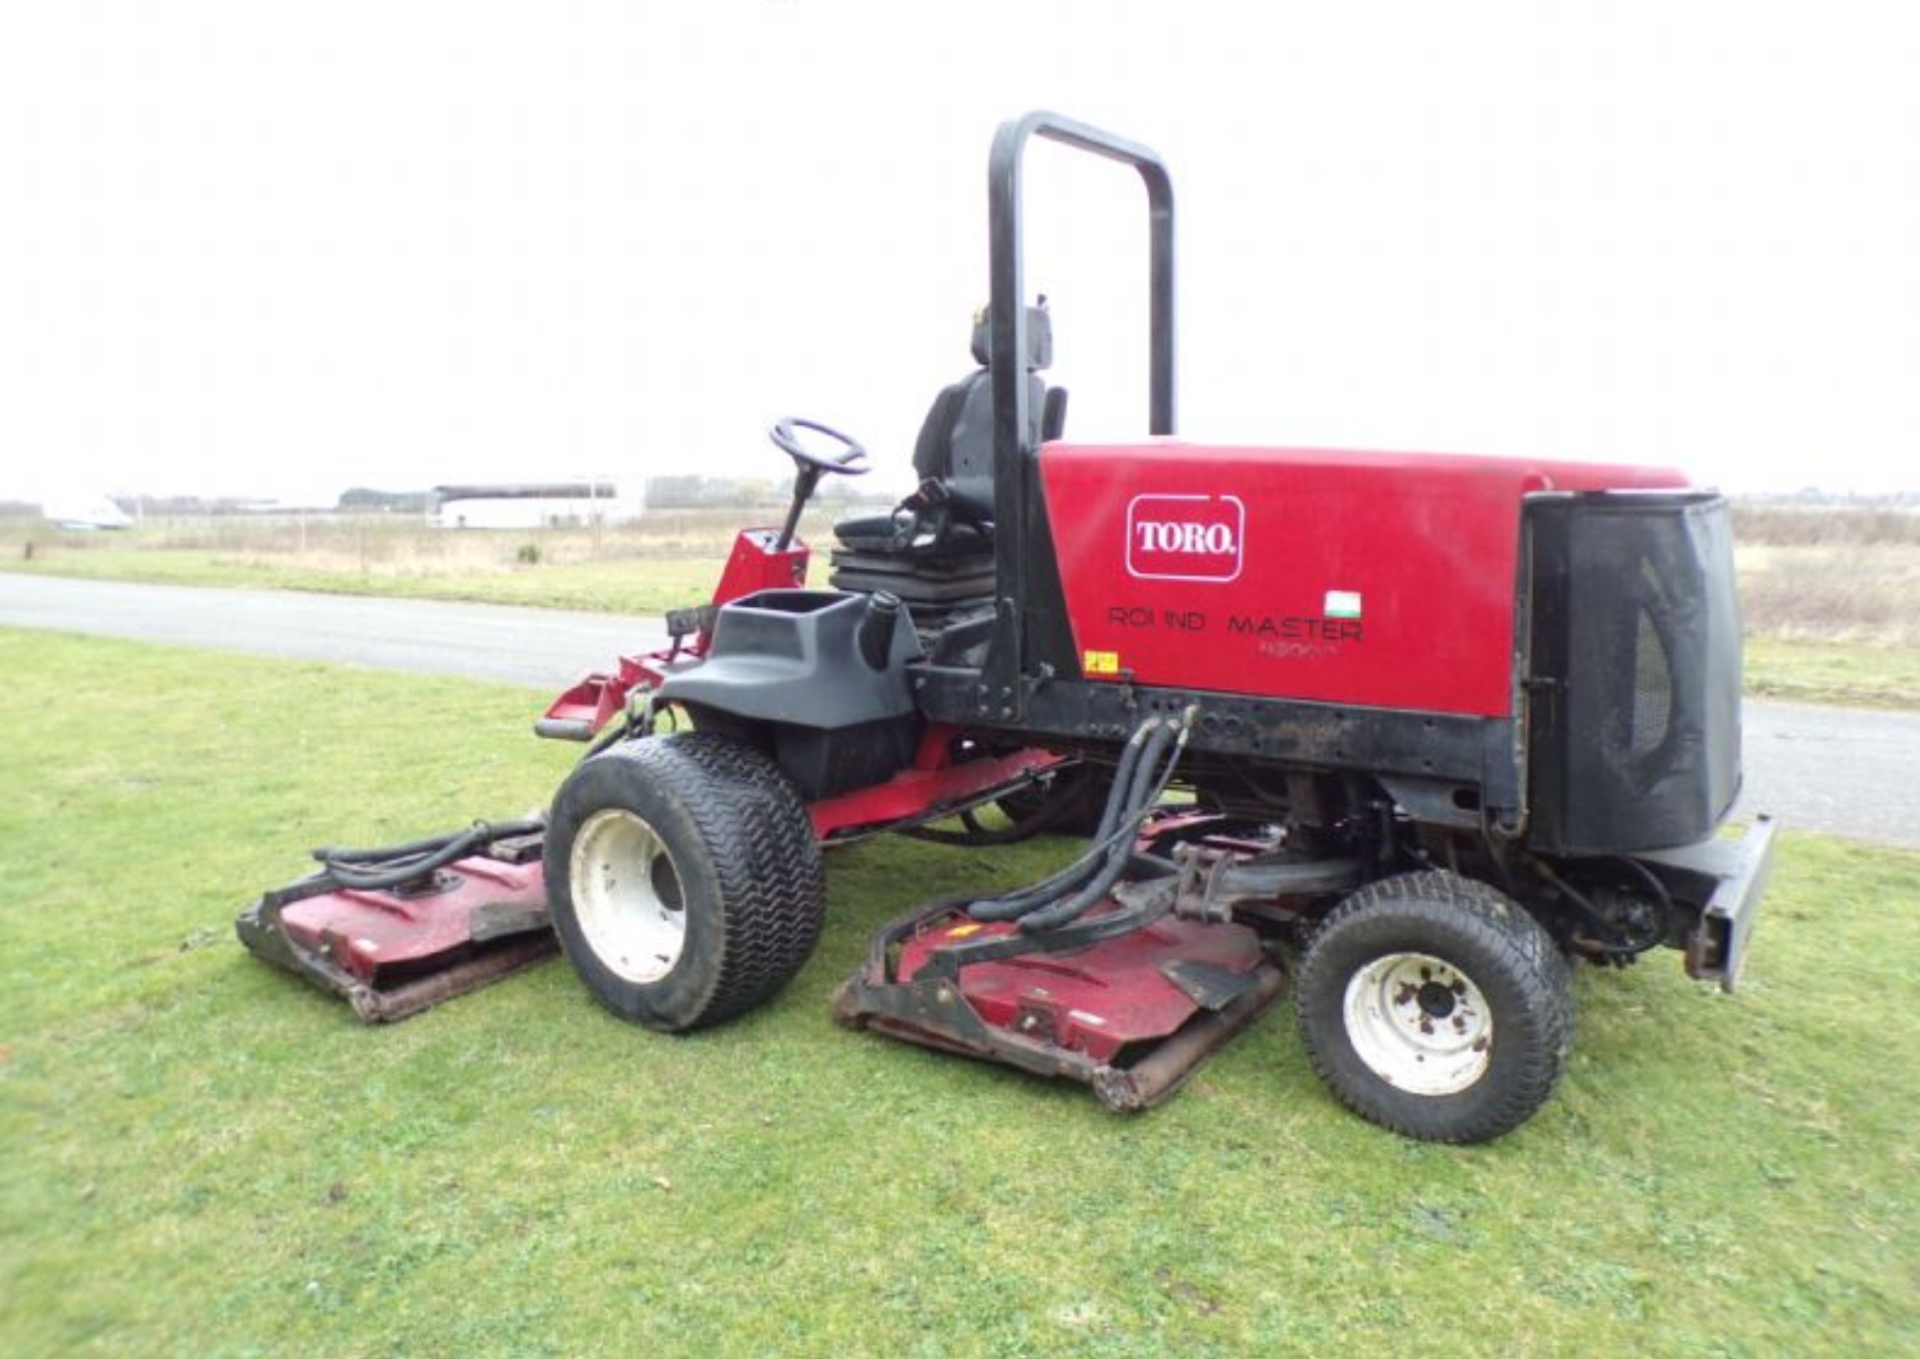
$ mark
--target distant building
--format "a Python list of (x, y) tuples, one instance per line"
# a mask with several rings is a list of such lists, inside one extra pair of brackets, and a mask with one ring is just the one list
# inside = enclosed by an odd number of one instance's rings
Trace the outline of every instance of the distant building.
[(130, 528), (134, 520), (112, 500), (104, 496), (81, 496), (69, 499), (49, 501), (43, 508), (43, 516), (57, 528), (80, 530), (118, 530)]
[(431, 521), (440, 528), (509, 529), (580, 527), (632, 523), (644, 516), (644, 494), (623, 494), (621, 485), (610, 481), (568, 482), (444, 485), (433, 488)]

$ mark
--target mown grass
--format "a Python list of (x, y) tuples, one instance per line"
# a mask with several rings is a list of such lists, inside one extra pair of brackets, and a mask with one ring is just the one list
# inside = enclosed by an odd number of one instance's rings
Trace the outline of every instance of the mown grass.
[(1799, 701), (1920, 710), (1920, 646), (1888, 646), (1838, 640), (1749, 636), (1744, 647), (1746, 690), (1753, 695)]
[(968, 853), (889, 839), (832, 856), (830, 929), (815, 960), (773, 1005), (718, 1032), (671, 1041), (607, 1017), (557, 963), (384, 1031), (241, 952), (229, 919), (260, 886), (295, 874), (305, 845), (403, 836), (541, 802), (569, 755), (522, 734), (541, 697), (514, 689), (0, 631), (0, 729), (8, 733), (0, 807), (0, 1147), (0, 1332), (7, 1355), (1102, 1355), (1343, 1353), (1780, 1355), (1910, 1353), (1919, 1328), (1920, 1013), (1903, 1004), (1920, 946), (1920, 857), (1791, 837), (1784, 847), (1743, 994), (1731, 999), (1686, 983), (1673, 957), (1580, 980), (1581, 1038), (1567, 1081), (1542, 1116), (1495, 1146), (1460, 1150), (1405, 1143), (1343, 1114), (1316, 1084), (1282, 1013), (1236, 1042), (1163, 1111), (1123, 1122), (1077, 1090), (835, 1029), (826, 1002), (881, 920), (934, 893), (1029, 878), (1064, 846)]

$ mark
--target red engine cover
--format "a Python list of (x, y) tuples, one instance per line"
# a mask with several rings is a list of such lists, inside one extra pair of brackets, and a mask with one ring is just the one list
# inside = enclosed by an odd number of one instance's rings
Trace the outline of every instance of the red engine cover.
[(1040, 453), (1040, 467), (1075, 643), (1088, 678), (1443, 713), (1510, 715), (1521, 503), (1531, 492), (1684, 488), (1687, 479), (1672, 469), (1445, 455), (1199, 446), (1169, 439), (1114, 446), (1051, 444)]

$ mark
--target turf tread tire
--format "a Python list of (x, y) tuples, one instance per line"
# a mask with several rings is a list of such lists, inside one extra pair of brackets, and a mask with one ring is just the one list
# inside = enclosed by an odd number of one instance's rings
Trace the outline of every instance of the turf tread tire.
[[(824, 921), (826, 890), (822, 855), (801, 798), (770, 758), (740, 741), (711, 732), (691, 732), (626, 741), (579, 764), (556, 795), (549, 825), (546, 866), (551, 912), (564, 951), (594, 996), (621, 1017), (661, 1031), (682, 1032), (726, 1022), (770, 1000), (800, 971), (818, 943)], [(569, 863), (573, 838), (590, 814), (611, 805), (630, 805), (648, 820), (672, 854), (689, 911), (685, 955), (659, 983), (643, 984), (623, 979), (599, 962), (575, 918), (570, 898)]]
[(1043, 816), (1042, 832), (1085, 837), (1093, 835), (1099, 824), (1114, 774), (1113, 767), (1082, 763), (1052, 779), (1017, 791), (997, 800), (996, 805), (1016, 825)]
[[(1574, 1039), (1576, 1016), (1569, 964), (1545, 928), (1513, 900), (1487, 884), (1444, 871), (1421, 871), (1378, 880), (1351, 894), (1321, 921), (1309, 940), (1296, 982), (1295, 1006), (1302, 1037), (1315, 1070), (1342, 1104), (1361, 1116), (1413, 1139), (1468, 1144), (1492, 1140), (1526, 1121), (1544, 1105), (1563, 1074)], [(1445, 1096), (1418, 1095), (1392, 1087), (1361, 1060), (1347, 1035), (1344, 1010), (1346, 988), (1355, 971), (1386, 953), (1418, 950), (1441, 958), (1470, 976), (1486, 998), (1495, 1021), (1489, 1070), (1468, 1090)]]

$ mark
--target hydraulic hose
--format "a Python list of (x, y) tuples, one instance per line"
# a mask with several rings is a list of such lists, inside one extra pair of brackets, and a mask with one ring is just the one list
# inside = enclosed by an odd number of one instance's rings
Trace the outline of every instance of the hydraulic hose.
[(1124, 748), (1093, 844), (1075, 861), (1039, 883), (1002, 896), (973, 903), (968, 915), (982, 922), (1018, 920), (1023, 932), (1034, 933), (1056, 929), (1073, 921), (1109, 893), (1130, 862), (1139, 825), (1167, 789), (1190, 735), (1193, 710), (1176, 717), (1152, 716), (1138, 726)]
[(496, 823), (477, 821), (464, 831), (406, 842), (378, 849), (354, 849), (323, 847), (312, 851), (312, 857), (322, 864), (324, 876), (340, 887), (358, 890), (380, 890), (410, 883), (502, 839), (539, 832), (545, 828), (542, 817)]
[(1140, 824), (1166, 790), (1183, 752), (1191, 726), (1183, 719), (1154, 731), (1140, 760), (1115, 832), (1114, 841), (1097, 873), (1074, 894), (1020, 917), (1020, 929), (1027, 933), (1043, 933), (1072, 923), (1109, 893), (1126, 868), (1132, 853), (1131, 841)]
[(1016, 919), (1043, 906), (1075, 888), (1099, 868), (1112, 845), (1117, 842), (1114, 830), (1147, 738), (1162, 720), (1156, 716), (1139, 726), (1124, 746), (1092, 845), (1080, 857), (1042, 881), (995, 898), (988, 898), (972, 903), (967, 912), (976, 921), (992, 922)]
[[(1619, 862), (1632, 866), (1654, 884), (1661, 904), (1660, 926), (1641, 940), (1629, 940), (1616, 935), (1615, 940), (1595, 939), (1583, 941), (1606, 957), (1631, 958), (1650, 951), (1665, 938), (1672, 911), (1671, 897), (1650, 871), (1629, 859), (1616, 855)], [(1534, 867), (1569, 901), (1594, 929), (1603, 933), (1615, 933), (1614, 929), (1603, 912), (1587, 897), (1550, 868), (1544, 861), (1535, 860)]]
[(1098, 842), (1106, 842), (1118, 827), (1130, 800), (1132, 782), (1141, 766), (1152, 761), (1148, 749), (1163, 729), (1163, 719), (1154, 716), (1142, 724), (1130, 739), (1111, 785), (1094, 838)]

